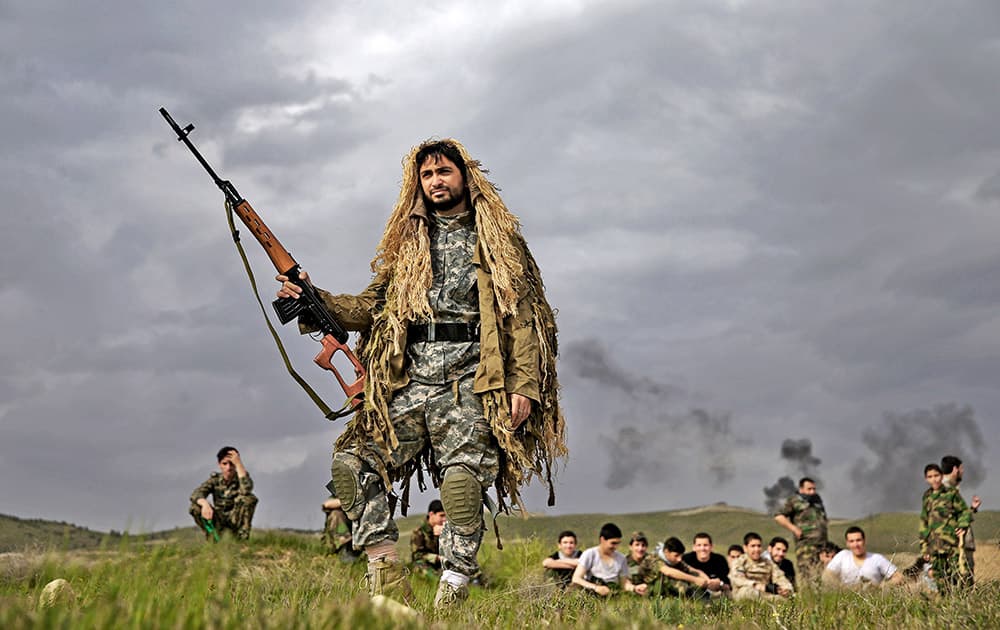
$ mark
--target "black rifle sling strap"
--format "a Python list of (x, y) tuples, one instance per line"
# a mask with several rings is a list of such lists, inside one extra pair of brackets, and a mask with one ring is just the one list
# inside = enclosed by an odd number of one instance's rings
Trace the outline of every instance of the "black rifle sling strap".
[(266, 324), (275, 342), (281, 356), (290, 375), (309, 396), (327, 419), (332, 421), (347, 414), (345, 410), (350, 406), (350, 399), (339, 411), (333, 411), (294, 369), (278, 334), (269, 317), (265, 306), (260, 296), (257, 284), (246, 255), (240, 241), (239, 232), (234, 222), (232, 205), (227, 198), (225, 205), (227, 218), (233, 239), (241, 258), (252, 287), (256, 299), (264, 316)]

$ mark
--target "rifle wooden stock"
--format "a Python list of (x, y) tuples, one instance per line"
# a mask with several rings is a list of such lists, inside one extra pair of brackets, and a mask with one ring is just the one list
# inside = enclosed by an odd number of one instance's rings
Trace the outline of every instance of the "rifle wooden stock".
[[(323, 335), (321, 342), (323, 348), (313, 360), (319, 367), (331, 371), (347, 396), (347, 403), (337, 412), (330, 411), (306, 383), (296, 374), (289, 361), (279, 338), (264, 313), (275, 341), (290, 373), (330, 419), (343, 416), (358, 409), (362, 405), (366, 372), (360, 361), (346, 344), (349, 334), (326, 308), (321, 298), (313, 287), (299, 278), (300, 267), (251, 206), (238, 192), (232, 183), (219, 177), (187, 136), (195, 129), (192, 123), (182, 128), (163, 107), (158, 110), (176, 134), (178, 141), (183, 142), (209, 174), (224, 195), (228, 209), (235, 213), (260, 244), (278, 272), (303, 289), (299, 298), (281, 298), (272, 303), (282, 325), (306, 313), (311, 322), (316, 324)], [(352, 383), (347, 383), (332, 363), (332, 357), (338, 352), (343, 352), (354, 368), (357, 379)], [(256, 290), (256, 283), (230, 216), (232, 232), (259, 302), (260, 297)]]

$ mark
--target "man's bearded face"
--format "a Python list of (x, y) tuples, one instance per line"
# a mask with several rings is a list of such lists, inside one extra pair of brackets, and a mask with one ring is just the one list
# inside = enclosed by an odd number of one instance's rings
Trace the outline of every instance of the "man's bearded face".
[(448, 158), (442, 155), (430, 155), (420, 166), (418, 171), (425, 204), (430, 209), (436, 212), (446, 212), (453, 209), (465, 200), (465, 182), (461, 172), (457, 165)]

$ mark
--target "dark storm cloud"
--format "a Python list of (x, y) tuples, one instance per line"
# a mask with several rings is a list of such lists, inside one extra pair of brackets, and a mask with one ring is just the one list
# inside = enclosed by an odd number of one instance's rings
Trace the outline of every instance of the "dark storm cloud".
[[(267, 525), (318, 526), (331, 442), (342, 425), (322, 421), (282, 371), (227, 234), (218, 192), (155, 112), (166, 105), (179, 121), (196, 123), (195, 141), (224, 176), (230, 177), (324, 288), (359, 291), (369, 277), (368, 263), (399, 186), (399, 157), (415, 142), (432, 135), (459, 137), (492, 171), (541, 265), (563, 338), (561, 373), (572, 454), (561, 475), (560, 509), (591, 512), (595, 486), (666, 489), (671, 505), (757, 497), (766, 481), (799, 475), (812, 454), (783, 460), (772, 435), (823, 445), (824, 498), (839, 514), (861, 514), (851, 476), (858, 436), (883, 409), (921, 409), (937, 399), (969, 401), (983, 446), (1000, 439), (995, 304), (998, 177), (1000, 49), (995, 46), (996, 2), (959, 1), (945, 6), (852, 2), (841, 4), (640, 2), (564, 6), (508, 3), (483, 30), (464, 4), (399, 8), (388, 3), (284, 4), (0, 3), (0, 199), (0, 322), (6, 332), (0, 351), (0, 475), (11, 483), (4, 503), (17, 513), (122, 529), (126, 518), (186, 525), (185, 497), (212, 467), (220, 443), (239, 442), (263, 496), (259, 514)], [(287, 329), (283, 335), (299, 369), (336, 402), (336, 394), (308, 364), (316, 346)], [(247, 243), (266, 302), (272, 292), (269, 261)], [(652, 508), (630, 493), (606, 493), (608, 510)], [(975, 471), (987, 457), (966, 438), (955, 447)], [(451, 37), (437, 38), (442, 14), (454, 25)]]
[(984, 459), (986, 446), (975, 412), (970, 406), (951, 403), (905, 412), (886, 412), (880, 423), (865, 430), (862, 435), (866, 455), (857, 459), (851, 472), (851, 481), (865, 511), (875, 512), (918, 509), (921, 494), (926, 487), (923, 478), (923, 466), (928, 463), (939, 463), (944, 455), (955, 455), (963, 460), (965, 471), (963, 488), (976, 488), (986, 477), (987, 471)]

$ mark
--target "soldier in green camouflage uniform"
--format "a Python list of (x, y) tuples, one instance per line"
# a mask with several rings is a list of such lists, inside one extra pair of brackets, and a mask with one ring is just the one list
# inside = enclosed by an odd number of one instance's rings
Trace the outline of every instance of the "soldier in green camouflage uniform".
[(322, 510), (325, 515), (325, 521), (322, 539), (324, 545), (329, 553), (338, 556), (342, 562), (349, 563), (358, 559), (360, 555), (354, 548), (352, 542), (351, 524), (346, 514), (342, 508), (341, 502), (335, 497), (331, 496), (322, 505)]
[(794, 534), (796, 542), (796, 563), (798, 571), (802, 578), (801, 584), (806, 587), (818, 585), (824, 568), (819, 558), (821, 549), (828, 541), (828, 520), (822, 500), (816, 492), (815, 480), (804, 478), (799, 481), (799, 492), (789, 498), (775, 517), (776, 521)]
[(935, 583), (941, 592), (947, 593), (952, 588), (965, 585), (969, 576), (967, 568), (960, 565), (959, 536), (972, 525), (972, 512), (955, 486), (941, 485), (938, 489), (931, 488), (925, 492), (921, 514), (921, 527), (919, 535), (921, 542), (921, 553), (926, 557), (930, 557)]
[[(390, 398), (385, 412), (375, 418), (388, 417), (397, 443), (390, 446), (375, 432), (348, 427), (357, 438), (338, 440), (332, 467), (333, 484), (353, 525), (354, 546), (365, 549), (369, 557), (369, 590), (372, 595), (385, 593), (410, 601), (412, 593), (394, 547), (400, 533), (392, 517), (386, 485), (387, 475), (419, 466), (427, 456), (440, 476), (441, 498), (449, 517), (439, 539), (443, 572), (434, 606), (453, 604), (467, 597), (470, 578), (480, 573), (476, 556), (484, 533), (483, 498), (500, 473), (500, 448), (484, 406), (484, 396), (496, 401), (498, 389), (510, 416), (508, 431), (522, 425), (539, 399), (541, 353), (532, 323), (532, 309), (539, 305), (533, 285), (520, 284), (516, 316), (499, 317), (499, 300), (490, 284), (494, 256), (478, 238), (481, 189), (471, 190), (466, 178), (478, 164), (466, 164), (455, 142), (425, 143), (412, 157), (421, 188), (408, 220), (411, 226), (425, 225), (429, 242), (431, 283), (425, 294), (432, 314), (428, 321), (403, 321), (406, 330), (388, 350)], [(362, 295), (332, 295), (319, 289), (325, 305), (347, 328), (369, 334), (386, 319), (378, 313), (398, 307), (400, 287), (392, 274), (380, 274)], [(529, 255), (521, 239), (490, 243), (490, 247), (512, 248), (527, 266)], [(279, 275), (283, 285), (278, 297), (297, 297), (301, 290)], [(393, 349), (402, 344), (405, 354), (397, 359)], [(310, 324), (300, 320), (300, 330), (310, 332)]]
[(648, 552), (648, 540), (643, 532), (637, 531), (630, 536), (630, 552), (626, 557), (628, 565), (630, 582), (636, 587), (636, 593), (644, 596), (649, 595), (652, 588), (659, 578), (658, 563), (656, 557)]
[(446, 521), (446, 515), (440, 500), (433, 500), (428, 507), (427, 516), (420, 526), (411, 533), (410, 541), (411, 561), (415, 569), (427, 575), (437, 576), (441, 569), (441, 560), (439, 543), (440, 533)]
[[(189, 512), (199, 527), (205, 532), (206, 538), (212, 539), (212, 535), (206, 526), (205, 521), (211, 522), (214, 529), (220, 534), (225, 530), (230, 530), (238, 540), (246, 540), (250, 537), (252, 519), (258, 499), (252, 492), (254, 483), (242, 463), (239, 453), (234, 447), (226, 446), (219, 450), (217, 457), (220, 472), (215, 472), (192, 493)], [(208, 502), (207, 496), (212, 496), (212, 503)]]

